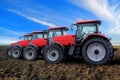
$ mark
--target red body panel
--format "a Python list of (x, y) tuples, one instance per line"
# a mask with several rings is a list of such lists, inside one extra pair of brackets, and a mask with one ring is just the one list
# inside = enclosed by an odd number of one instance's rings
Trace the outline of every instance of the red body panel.
[(23, 41), (18, 41), (18, 44), (23, 47), (29, 46), (28, 45), (30, 41), (31, 40), (21, 40)]
[(32, 43), (33, 44), (37, 46), (38, 47), (46, 46), (47, 44), (47, 39), (43, 38), (38, 38), (40, 39), (35, 39), (31, 41)]
[(16, 42), (15, 42), (10, 45), (14, 46), (18, 43)]
[(63, 45), (66, 46), (70, 44), (73, 45), (75, 45), (75, 35), (61, 35), (63, 36), (58, 36), (51, 38), (56, 42), (58, 42)]
[(19, 45), (23, 47), (29, 46), (28, 45), (30, 41), (31, 40), (23, 40), (21, 41), (15, 42), (10, 45), (15, 46), (16, 46), (17, 43)]

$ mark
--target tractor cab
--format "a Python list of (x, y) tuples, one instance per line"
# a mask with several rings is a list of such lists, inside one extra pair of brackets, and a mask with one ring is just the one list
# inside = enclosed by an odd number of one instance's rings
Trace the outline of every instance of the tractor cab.
[(87, 36), (92, 34), (92, 35), (101, 33), (99, 31), (99, 26), (101, 23), (101, 21), (99, 20), (80, 20), (82, 21), (77, 21), (76, 24), (72, 24), (77, 27), (76, 36), (76, 41), (80, 41), (86, 37)]
[(24, 36), (20, 36), (20, 40), (31, 40), (32, 34), (25, 34)]
[(28, 34), (24, 35), (24, 40), (18, 42), (20, 46), (21, 45), (23, 47), (25, 47), (29, 45), (29, 41), (30, 43), (33, 39), (34, 40), (46, 37), (47, 33), (42, 31), (35, 31), (30, 34)]
[(48, 39), (52, 38), (56, 36), (66, 35), (68, 31), (68, 28), (66, 27), (52, 27), (54, 28), (49, 28)]
[(36, 31), (32, 32), (32, 40), (42, 38), (47, 38), (47, 31)]
[(52, 44), (54, 42), (53, 38), (54, 40), (54, 37), (66, 35), (68, 32), (68, 28), (66, 27), (52, 27), (54, 28), (49, 28), (48, 31), (48, 45)]
[(24, 36), (20, 36), (20, 40), (17, 42), (15, 42), (11, 43), (11, 46), (15, 46), (17, 43), (23, 41), (21, 42), (31, 40), (32, 35), (30, 34), (25, 34)]
[(44, 47), (47, 43), (46, 40), (48, 32), (49, 31), (46, 30), (42, 31), (36, 31), (32, 32), (32, 39), (29, 44), (29, 46), (32, 46), (36, 48), (36, 47), (40, 47), (44, 45)]
[(32, 36), (32, 34), (28, 34), (24, 35), (24, 40), (31, 40)]

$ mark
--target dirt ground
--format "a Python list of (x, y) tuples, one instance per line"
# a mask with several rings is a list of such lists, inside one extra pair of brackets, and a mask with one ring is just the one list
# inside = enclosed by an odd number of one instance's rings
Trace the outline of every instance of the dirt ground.
[(71, 60), (67, 60), (61, 63), (57, 64), (51, 64), (47, 63), (43, 60), (37, 59), (39, 60), (34, 61), (30, 61), (20, 60), (13, 59), (6, 56), (5, 51), (0, 51), (0, 80), (120, 80), (120, 49), (118, 49), (114, 56), (114, 59), (108, 63), (100, 66), (94, 66), (86, 64), (83, 59), (75, 58)]

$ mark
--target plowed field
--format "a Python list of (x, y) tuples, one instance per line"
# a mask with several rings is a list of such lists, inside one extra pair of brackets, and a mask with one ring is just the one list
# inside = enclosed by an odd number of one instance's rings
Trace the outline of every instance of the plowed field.
[(120, 50), (118, 46), (118, 50), (117, 50), (114, 55), (114, 59), (111, 61), (103, 65), (99, 66), (94, 66), (86, 64), (83, 59), (81, 59), (77, 57), (71, 60), (67, 60), (61, 63), (57, 64), (50, 64), (45, 62), (44, 60), (40, 59), (39, 59), (35, 61), (26, 61), (21, 59), (19, 60), (13, 59), (6, 56), (5, 51), (6, 50), (0, 50), (0, 80), (120, 80)]

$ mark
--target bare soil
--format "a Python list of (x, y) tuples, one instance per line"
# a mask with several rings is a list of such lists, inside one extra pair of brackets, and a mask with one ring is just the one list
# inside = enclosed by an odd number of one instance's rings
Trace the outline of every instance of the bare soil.
[(61, 63), (57, 64), (50, 64), (45, 62), (44, 60), (40, 59), (33, 61), (27, 61), (20, 59), (18, 60), (10, 58), (5, 54), (5, 51), (1, 50), (0, 51), (0, 80), (120, 80), (120, 50), (118, 47), (118, 51), (114, 54), (114, 59), (111, 61), (103, 65), (95, 66), (87, 64), (84, 60), (77, 57), (72, 59), (69, 59)]

